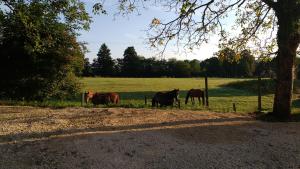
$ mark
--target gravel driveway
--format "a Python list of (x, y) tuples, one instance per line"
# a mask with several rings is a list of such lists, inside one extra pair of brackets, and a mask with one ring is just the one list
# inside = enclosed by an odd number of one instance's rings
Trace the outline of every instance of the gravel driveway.
[(236, 113), (221, 113), (178, 110), (174, 109), (170, 110), (110, 108), (70, 108), (60, 109), (1, 106), (0, 111), (0, 168), (7, 169), (30, 168), (48, 168), (71, 169), (82, 168), (109, 169), (113, 168), (128, 169), (176, 169), (209, 168), (253, 168), (257, 169), (262, 168), (289, 168), (300, 169), (300, 123), (269, 123), (257, 121), (248, 115), (244, 115)]

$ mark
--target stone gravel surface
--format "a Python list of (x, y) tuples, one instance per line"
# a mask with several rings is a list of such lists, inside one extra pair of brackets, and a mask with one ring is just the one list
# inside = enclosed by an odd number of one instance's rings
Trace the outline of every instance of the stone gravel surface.
[(235, 113), (223, 113), (192, 111), (172, 109), (168, 110), (146, 109), (104, 108), (69, 108), (59, 109), (3, 106), (0, 109), (0, 168), (7, 169), (31, 168), (42, 169), (83, 169), (180, 169), (207, 168), (226, 168), (230, 169), (239, 168), (260, 169), (283, 168), (300, 169), (300, 123), (269, 123), (254, 120), (250, 115)]

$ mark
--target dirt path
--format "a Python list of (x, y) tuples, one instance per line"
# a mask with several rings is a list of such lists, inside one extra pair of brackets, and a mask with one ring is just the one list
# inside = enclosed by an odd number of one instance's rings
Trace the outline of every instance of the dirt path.
[(256, 121), (247, 115), (228, 113), (221, 113), (175, 110), (127, 109), (120, 108), (96, 109), (76, 108), (58, 109), (23, 107), (0, 107), (0, 168), (6, 169), (31, 168), (68, 168), (72, 169), (77, 168), (114, 168), (129, 169), (136, 168), (149, 169), (155, 168), (168, 169), (213, 168), (300, 168), (300, 123), (268, 123)]

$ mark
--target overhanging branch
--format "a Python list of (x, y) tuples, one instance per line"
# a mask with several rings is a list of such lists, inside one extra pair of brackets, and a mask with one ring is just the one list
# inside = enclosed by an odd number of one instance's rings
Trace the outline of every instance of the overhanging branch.
[(263, 2), (269, 6), (270, 7), (274, 9), (276, 8), (276, 2), (272, 0), (262, 0), (262, 2)]

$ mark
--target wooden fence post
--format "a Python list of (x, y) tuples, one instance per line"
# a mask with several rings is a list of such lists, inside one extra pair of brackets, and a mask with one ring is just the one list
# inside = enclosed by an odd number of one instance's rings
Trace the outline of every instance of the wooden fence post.
[(237, 104), (233, 103), (233, 111), (236, 112), (236, 105)]
[(144, 102), (145, 100), (145, 105), (147, 105), (147, 97), (145, 95), (144, 100), (145, 98)]
[(82, 93), (81, 96), (81, 106), (83, 106), (84, 100), (84, 93)]
[(261, 79), (262, 78), (258, 77), (258, 84), (257, 82), (258, 86), (258, 111), (261, 112), (262, 111), (261, 96)]
[(205, 94), (206, 106), (209, 107), (208, 93), (208, 80), (206, 75), (205, 78)]

